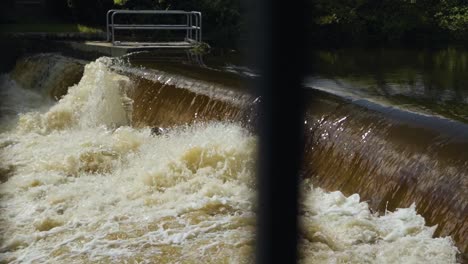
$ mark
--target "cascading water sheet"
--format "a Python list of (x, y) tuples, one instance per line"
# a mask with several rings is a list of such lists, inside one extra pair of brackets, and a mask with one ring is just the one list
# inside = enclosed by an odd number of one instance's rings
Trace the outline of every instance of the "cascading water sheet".
[[(257, 137), (240, 124), (233, 122), (204, 122), (173, 127), (153, 136), (149, 127), (135, 128), (131, 126), (132, 102), (128, 95), (133, 86), (131, 78), (110, 70), (110, 59), (102, 58), (86, 65), (83, 77), (79, 83), (69, 88), (68, 93), (59, 101), (45, 109), (34, 105), (21, 114), (14, 127), (0, 134), (0, 263), (253, 263), (256, 197), (255, 165)], [(373, 214), (357, 194), (347, 197), (339, 192), (328, 193), (304, 180), (301, 185), (303, 196), (301, 203), (301, 263), (455, 263), (457, 250), (450, 238), (432, 238), (434, 228), (425, 226), (425, 221), (412, 207), (381, 215)], [(11, 82), (2, 82), (2, 89), (10, 89)]]

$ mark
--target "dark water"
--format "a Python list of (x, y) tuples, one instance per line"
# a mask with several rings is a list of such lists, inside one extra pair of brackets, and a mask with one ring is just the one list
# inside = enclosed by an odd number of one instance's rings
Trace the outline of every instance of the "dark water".
[(348, 49), (329, 51), (316, 51), (312, 59), (314, 72), (305, 81), (305, 86), (314, 87), (328, 92), (355, 99), (367, 99), (391, 106), (433, 115), (438, 115), (463, 122), (468, 123), (468, 51), (464, 49), (448, 48), (434, 50), (398, 49)]

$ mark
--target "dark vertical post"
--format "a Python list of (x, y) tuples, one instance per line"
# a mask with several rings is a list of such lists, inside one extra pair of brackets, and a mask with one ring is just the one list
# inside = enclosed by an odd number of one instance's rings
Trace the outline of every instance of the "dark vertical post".
[(257, 87), (261, 98), (259, 118), (259, 145), (258, 203), (256, 263), (267, 264), (275, 263), (290, 264), (297, 262), (298, 214), (298, 171), (302, 154), (301, 142), (302, 138), (301, 134), (303, 110), (303, 93), (301, 85), (304, 69), (305, 45), (304, 20), (305, 5), (303, 1), (281, 1), (260, 0), (252, 2), (251, 15), (251, 24), (253, 44), (251, 50), (261, 74)]
[[(188, 13), (186, 16), (186, 26), (189, 27), (189, 16), (193, 15), (191, 14), (189, 15)], [(187, 41), (189, 37), (189, 31), (187, 28), (186, 33), (185, 41)]]

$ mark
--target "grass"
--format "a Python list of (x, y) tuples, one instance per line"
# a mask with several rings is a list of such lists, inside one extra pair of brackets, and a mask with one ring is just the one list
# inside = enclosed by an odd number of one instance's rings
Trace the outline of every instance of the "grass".
[(0, 24), (0, 32), (7, 33), (14, 33), (35, 32), (58, 33), (70, 32), (91, 33), (99, 33), (103, 31), (100, 29), (91, 27), (79, 24), (61, 24), (53, 23), (55, 24), (47, 23), (41, 23), (37, 24), (27, 23), (22, 24)]

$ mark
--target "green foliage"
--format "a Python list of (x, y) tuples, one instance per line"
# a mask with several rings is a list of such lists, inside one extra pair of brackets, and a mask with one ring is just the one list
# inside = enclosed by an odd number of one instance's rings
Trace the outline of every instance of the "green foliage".
[(468, 34), (468, 2), (463, 0), (383, 0), (379, 1), (367, 0), (313, 0), (314, 12), (313, 31), (315, 40), (323, 39), (327, 42), (361, 42), (365, 41), (376, 42), (429, 41), (438, 40), (442, 41), (460, 39), (466, 39)]
[[(461, 41), (468, 41), (468, 0), (310, 0), (310, 17), (307, 27), (310, 33), (308, 34), (315, 43), (329, 46), (334, 44), (341, 45), (372, 43), (397, 43), (418, 41), (432, 44), (436, 42)], [(73, 17), (72, 22), (89, 25), (104, 25), (106, 11), (112, 8), (131, 9), (175, 10), (201, 11), (203, 15), (203, 40), (217, 47), (230, 48), (236, 48), (239, 42), (248, 30), (246, 23), (247, 12), (242, 8), (241, 0), (47, 0), (52, 7), (60, 7), (56, 13), (61, 14), (65, 17)]]
[(450, 3), (447, 1), (442, 1), (441, 8), (434, 16), (438, 24), (442, 29), (446, 30), (456, 38), (459, 39), (467, 39), (468, 27), (468, 6), (458, 5), (454, 3)]
[(0, 24), (0, 32), (4, 33), (35, 32), (42, 32), (65, 33), (77, 32), (86, 33), (96, 33), (103, 32), (99, 29), (90, 27), (79, 24), (61, 24), (55, 23), (51, 24), (43, 23), (36, 23), (32, 24), (26, 23), (21, 23), (19, 24)]
[(202, 55), (207, 54), (209, 53), (211, 48), (210, 45), (204, 42), (201, 42), (191, 49), (190, 52), (191, 52), (196, 55)]
[(103, 30), (99, 29), (83, 25), (79, 24), (77, 24), (77, 26), (78, 32), (85, 33), (101, 33), (102, 31)]
[(114, 0), (114, 4), (117, 6), (121, 6), (126, 5), (124, 4), (128, 1), (126, 0)]

